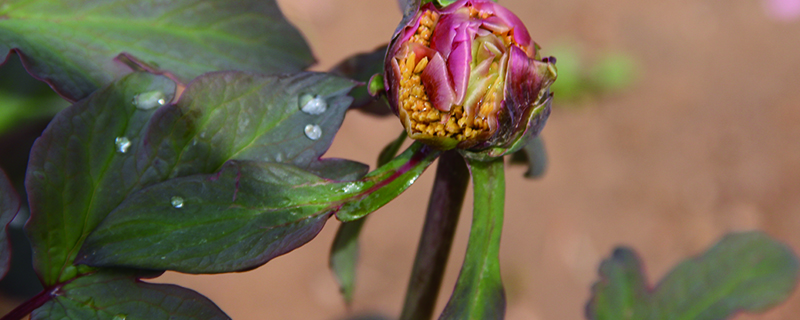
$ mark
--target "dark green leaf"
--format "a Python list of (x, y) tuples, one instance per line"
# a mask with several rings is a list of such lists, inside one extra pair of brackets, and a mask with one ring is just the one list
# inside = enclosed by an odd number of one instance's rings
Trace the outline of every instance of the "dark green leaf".
[(524, 175), (527, 178), (539, 178), (545, 173), (548, 161), (545, 146), (541, 136), (537, 136), (532, 138), (528, 137), (526, 142), (522, 149), (516, 152), (512, 156), (512, 164), (517, 163), (528, 164), (528, 169)]
[(600, 269), (601, 280), (592, 287), (593, 299), (587, 307), (589, 318), (596, 320), (630, 320), (647, 319), (648, 306), (650, 302), (649, 292), (638, 256), (632, 250), (625, 248), (618, 248), (613, 253), (612, 257), (602, 262)]
[(395, 140), (391, 142), (383, 148), (379, 155), (377, 164), (379, 167), (384, 165), (390, 162), (397, 154), (405, 141), (407, 137), (407, 133), (404, 129), (400, 134)]
[(344, 60), (331, 69), (332, 73), (353, 79), (368, 85), (356, 87), (350, 94), (355, 99), (351, 108), (356, 108), (366, 113), (381, 116), (387, 116), (393, 114), (385, 99), (372, 97), (368, 92), (368, 86), (370, 78), (376, 74), (383, 74), (384, 68), (383, 66), (387, 47), (387, 45), (384, 45), (371, 52), (358, 54)]
[[(103, 218), (122, 201), (127, 193), (133, 190), (141, 177), (149, 174), (149, 170), (140, 163), (141, 159), (131, 156), (139, 151), (140, 137), (155, 109), (141, 110), (131, 103), (134, 96), (141, 93), (154, 91), (163, 92), (166, 100), (171, 99), (176, 84), (164, 77), (135, 73), (98, 91), (90, 97), (60, 112), (53, 120), (32, 148), (26, 181), (31, 213), (26, 229), (34, 250), (34, 265), (46, 287), (77, 276), (78, 269), (71, 264), (83, 240)], [(115, 141), (123, 146), (123, 140), (129, 141), (124, 153), (119, 153)]]
[(369, 170), (369, 166), (361, 163), (343, 159), (328, 158), (312, 162), (309, 167), (308, 171), (323, 178), (330, 180), (345, 181), (352, 181), (360, 179), (367, 174)]
[(167, 269), (193, 273), (215, 273), (251, 269), (306, 243), (316, 236), (335, 209), (327, 195), (336, 195), (331, 188), (339, 184), (328, 184), (321, 178), (293, 166), (267, 162), (231, 161), (217, 174), (197, 175), (169, 180), (132, 195), (100, 225), (86, 242), (81, 261), (96, 265), (136, 266), (151, 269)]
[(6, 233), (7, 225), (13, 220), (20, 208), (20, 202), (17, 194), (7, 177), (4, 171), (0, 169), (0, 278), (4, 277), (9, 268), (11, 249)]
[[(341, 291), (347, 304), (351, 303), (355, 285), (355, 279), (357, 263), (359, 258), (359, 237), (363, 226), (366, 221), (366, 217), (361, 219), (350, 222), (343, 222), (338, 229), (331, 249), (329, 265), (338, 283)], [(377, 165), (380, 167), (390, 162), (396, 156), (407, 136), (406, 132), (403, 130), (399, 137), (386, 146), (381, 152), (379, 156)]]
[(87, 319), (110, 320), (143, 319), (154, 320), (159, 319), (168, 320), (221, 320), (230, 318), (211, 301), (194, 291), (174, 285), (145, 283), (130, 273), (114, 271), (102, 271), (97, 273), (79, 277), (58, 289), (51, 300), (33, 312), (31, 316), (32, 320), (58, 319), (83, 320)]
[(120, 266), (150, 269), (166, 269), (192, 273), (210, 273), (240, 271), (256, 267), (311, 240), (335, 211), (347, 209), (347, 213), (361, 217), (379, 208), (407, 188), (439, 153), (418, 143), (390, 163), (358, 181), (342, 182), (326, 180), (295, 166), (276, 163), (249, 161), (229, 161), (218, 174), (203, 174), (174, 179), (152, 186), (132, 195), (103, 221), (86, 242), (79, 262), (95, 266)]
[(499, 248), (503, 222), (505, 193), (504, 170), (504, 161), (500, 158), (490, 162), (484, 162), (472, 160), (468, 162), (473, 177), (474, 191), (474, 203), (472, 224), (465, 259), (457, 281), (455, 289), (439, 319), (444, 320), (485, 319), (503, 319), (505, 315), (506, 300), (499, 267)]
[(174, 74), (179, 80), (186, 82), (206, 72), (218, 70), (244, 70), (267, 73), (300, 71), (313, 62), (310, 50), (299, 32), (286, 21), (274, 0), (236, 0), (221, 2), (194, 0), (156, 1), (152, 0), (70, 1), (44, 0), (7, 0), (0, 9), (0, 56), (5, 56), (11, 49), (20, 51), (28, 70), (36, 77), (52, 85), (57, 92), (73, 101), (84, 97), (131, 70), (113, 58), (124, 52), (147, 64)]
[[(145, 136), (144, 156), (153, 160), (153, 167), (160, 175), (157, 181), (192, 174), (217, 172), (225, 161), (233, 159), (290, 163), (308, 169), (329, 147), (342, 122), (346, 111), (352, 100), (346, 94), (355, 85), (351, 81), (322, 73), (302, 73), (291, 75), (266, 76), (242, 72), (218, 72), (205, 75), (192, 82), (176, 105), (163, 108), (155, 115)], [(301, 111), (301, 98), (315, 98), (326, 106), (323, 113), (312, 114)], [(304, 132), (309, 128), (319, 129), (313, 140)]]
[(648, 294), (642, 295), (642, 289), (646, 287), (641, 265), (633, 252), (628, 249), (618, 249), (610, 260), (604, 262), (601, 271), (602, 280), (595, 285), (592, 299), (587, 308), (587, 317), (591, 319), (682, 319), (703, 320), (726, 319), (741, 311), (750, 312), (763, 311), (787, 299), (794, 289), (798, 281), (798, 261), (790, 249), (760, 232), (729, 234), (702, 256), (682, 262)]
[(360, 249), (359, 246), (359, 236), (366, 219), (365, 218), (349, 222), (343, 222), (338, 229), (331, 249), (329, 265), (339, 286), (340, 291), (344, 298), (345, 302), (349, 305), (352, 301), (355, 285), (356, 272)]
[[(131, 193), (142, 188), (171, 178), (203, 173), (217, 172), (224, 162), (232, 159), (281, 161), (312, 169), (330, 171), (330, 164), (350, 167), (348, 174), (361, 165), (344, 162), (316, 163), (329, 146), (351, 100), (345, 94), (353, 85), (350, 81), (323, 74), (305, 73), (289, 76), (263, 76), (240, 72), (219, 72), (205, 75), (192, 82), (176, 105), (167, 105), (152, 113), (156, 109), (141, 110), (132, 103), (133, 97), (141, 93), (174, 92), (174, 84), (164, 78), (142, 75), (127, 77), (59, 114), (34, 147), (28, 181), (34, 222), (28, 230), (34, 245), (37, 268), (48, 286), (69, 279), (78, 273), (72, 262), (84, 239), (103, 219)], [(299, 103), (300, 94), (308, 94), (326, 101), (327, 109), (323, 114), (314, 115), (302, 112)], [(117, 152), (114, 143), (117, 137), (126, 137), (130, 143), (125, 154)], [(307, 125), (318, 126), (322, 134), (315, 140), (309, 139), (303, 131)], [(159, 85), (141, 79), (158, 79)], [(166, 94), (165, 101), (172, 100), (171, 94)]]

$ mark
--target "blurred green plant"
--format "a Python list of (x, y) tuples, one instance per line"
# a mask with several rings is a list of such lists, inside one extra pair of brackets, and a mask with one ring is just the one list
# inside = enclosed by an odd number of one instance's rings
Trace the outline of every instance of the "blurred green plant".
[(640, 68), (635, 57), (623, 51), (611, 50), (588, 56), (580, 43), (573, 41), (565, 41), (552, 47), (548, 52), (552, 52), (552, 55), (558, 58), (559, 79), (550, 87), (560, 101), (559, 106), (570, 105), (578, 105), (586, 99), (592, 99), (612, 94), (621, 93), (633, 87), (640, 76)]
[(17, 127), (22, 127), (34, 121), (51, 118), (59, 111), (71, 105), (57, 95), (48, 85), (31, 77), (27, 72), (16, 54), (12, 54), (0, 68), (0, 135), (5, 134)]

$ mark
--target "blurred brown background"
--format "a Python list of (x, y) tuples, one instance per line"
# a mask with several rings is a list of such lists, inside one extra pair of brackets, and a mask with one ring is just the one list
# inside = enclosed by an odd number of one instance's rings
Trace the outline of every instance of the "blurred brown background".
[[(800, 60), (800, 20), (781, 20), (769, 15), (762, 0), (675, 0), (653, 1), (619, 0), (562, 0), (558, 1), (500, 0), (520, 16), (547, 56), (560, 48), (571, 55), (559, 57), (559, 66), (575, 63), (567, 58), (579, 59), (589, 67), (609, 52), (623, 53), (634, 68), (632, 82), (611, 92), (585, 94), (563, 99), (557, 89), (553, 113), (543, 134), (549, 153), (550, 166), (544, 178), (534, 181), (522, 179), (523, 166), (507, 169), (507, 206), (500, 261), (508, 299), (507, 320), (581, 320), (599, 262), (616, 246), (624, 244), (637, 250), (645, 263), (651, 284), (665, 275), (675, 264), (708, 248), (726, 232), (759, 229), (789, 244), (797, 252), (800, 248)], [(180, 284), (194, 289), (211, 298), (234, 319), (306, 319), (339, 320), (351, 315), (374, 314), (396, 317), (400, 311), (434, 174), (432, 169), (398, 199), (370, 216), (364, 230), (355, 301), (347, 310), (327, 265), (329, 248), (339, 222), (331, 220), (319, 236), (309, 244), (256, 270), (238, 274), (196, 276), (168, 273), (156, 281)], [(305, 33), (319, 60), (316, 70), (324, 70), (353, 53), (371, 50), (387, 41), (400, 18), (395, 0), (278, 0), (286, 15)], [(375, 118), (355, 112), (349, 114), (328, 156), (355, 159), (374, 166), (379, 150), (402, 130), (396, 118)], [(440, 311), (454, 285), (465, 251), (471, 208), (470, 199), (465, 206), (439, 302)], [(800, 309), (800, 293), (796, 293), (788, 302), (763, 315), (739, 315), (736, 319), (797, 319)], [(560, 81), (570, 82), (562, 72)]]
[[(503, 4), (518, 14), (547, 55), (566, 42), (589, 65), (605, 52), (624, 52), (637, 65), (637, 81), (614, 93), (559, 100), (557, 90), (553, 113), (543, 135), (549, 152), (550, 168), (542, 179), (534, 181), (522, 179), (523, 167), (507, 169), (507, 210), (501, 250), (501, 264), (508, 297), (508, 320), (581, 319), (598, 264), (620, 243), (637, 249), (645, 263), (652, 284), (682, 259), (701, 253), (729, 231), (760, 229), (800, 250), (800, 20), (786, 21), (773, 19), (760, 0), (676, 0), (654, 1), (618, 0), (569, 0), (551, 1), (501, 0)], [(309, 244), (254, 271), (239, 274), (204, 276), (168, 274), (159, 279), (188, 286), (214, 299), (233, 319), (341, 319), (350, 314), (376, 313), (394, 317), (399, 314), (422, 223), (433, 174), (432, 170), (398, 199), (369, 217), (362, 239), (362, 254), (354, 305), (347, 311), (327, 266), (328, 251), (339, 222), (332, 219), (319, 236)], [(371, 50), (387, 41), (401, 16), (394, 0), (279, 0), (287, 16), (305, 33), (319, 60), (317, 70), (324, 70), (353, 53)], [(351, 112), (328, 155), (351, 158), (374, 165), (379, 150), (402, 130), (395, 118), (380, 119)], [(438, 305), (440, 311), (453, 287), (464, 254), (472, 207), (466, 204)], [(795, 294), (788, 302), (764, 315), (740, 315), (735, 319), (796, 319), (800, 309), (800, 294)], [(571, 63), (560, 56), (559, 65)]]

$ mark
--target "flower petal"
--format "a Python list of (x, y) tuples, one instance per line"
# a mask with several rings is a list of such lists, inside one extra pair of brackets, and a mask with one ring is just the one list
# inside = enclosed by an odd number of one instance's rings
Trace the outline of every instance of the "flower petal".
[(436, 109), (446, 112), (450, 110), (455, 100), (455, 94), (447, 71), (447, 67), (444, 60), (440, 54), (436, 53), (427, 65), (421, 75), (422, 82), (432, 104)]

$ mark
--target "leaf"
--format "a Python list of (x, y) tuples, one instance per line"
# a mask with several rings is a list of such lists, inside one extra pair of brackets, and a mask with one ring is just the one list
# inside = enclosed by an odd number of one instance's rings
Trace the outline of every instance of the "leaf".
[(548, 162), (546, 149), (543, 141), (540, 135), (532, 138), (531, 137), (525, 138), (528, 140), (520, 151), (515, 152), (512, 156), (512, 164), (518, 164), (520, 163), (528, 165), (528, 169), (524, 175), (526, 178), (530, 178), (532, 179), (541, 177), (546, 171)]
[(350, 93), (354, 100), (352, 107), (368, 114), (379, 116), (387, 116), (393, 114), (385, 99), (372, 97), (368, 92), (367, 87), (372, 76), (376, 74), (384, 74), (384, 61), (388, 44), (384, 45), (371, 52), (358, 54), (348, 58), (338, 64), (331, 69), (331, 73), (339, 75), (353, 79), (362, 83), (367, 83), (367, 85), (357, 87)]
[(473, 177), (474, 193), (473, 219), (465, 258), (453, 293), (439, 318), (440, 320), (485, 319), (503, 319), (505, 315), (506, 300), (499, 267), (499, 249), (503, 220), (505, 193), (504, 168), (503, 159), (499, 158), (491, 162), (472, 161), (467, 161)]
[(10, 266), (11, 247), (6, 232), (9, 223), (13, 220), (20, 208), (20, 203), (19, 198), (14, 188), (11, 184), (4, 171), (0, 169), (0, 280), (4, 277), (8, 271)]
[(333, 273), (346, 304), (352, 303), (355, 286), (356, 272), (360, 252), (359, 239), (360, 233), (367, 218), (363, 218), (350, 222), (343, 222), (338, 229), (332, 245), (329, 261), (329, 266)]
[[(359, 257), (359, 241), (360, 233), (367, 218), (363, 218), (350, 222), (343, 222), (338, 229), (332, 245), (329, 261), (329, 265), (339, 285), (340, 291), (343, 294), (345, 302), (349, 305), (351, 303), (355, 287), (355, 280), (357, 264)], [(407, 136), (406, 131), (402, 131), (399, 137), (387, 145), (380, 153), (377, 164), (380, 167), (392, 161), (399, 151)]]
[(186, 82), (206, 72), (220, 70), (245, 70), (265, 73), (292, 72), (302, 70), (313, 62), (310, 50), (302, 36), (283, 16), (274, 0), (236, 0), (221, 2), (194, 0), (161, 1), (147, 0), (73, 1), (41, 0), (7, 0), (0, 9), (0, 56), (6, 56), (11, 49), (19, 51), (24, 63), (31, 74), (51, 85), (59, 94), (73, 101), (78, 100), (131, 70), (123, 64), (113, 59), (122, 52), (175, 75), (181, 82)]
[(613, 253), (611, 258), (602, 262), (600, 269), (601, 280), (592, 287), (593, 299), (587, 306), (587, 317), (597, 320), (622, 320), (645, 319), (647, 314), (650, 301), (646, 280), (642, 271), (640, 259), (632, 250), (625, 248), (616, 248)]
[[(28, 231), (33, 241), (37, 269), (47, 285), (68, 280), (77, 274), (72, 264), (83, 241), (98, 224), (130, 194), (147, 186), (176, 177), (217, 172), (225, 162), (232, 159), (286, 162), (311, 169), (329, 170), (326, 164), (315, 163), (327, 149), (342, 121), (351, 99), (344, 95), (353, 85), (350, 81), (325, 74), (314, 73), (268, 76), (239, 72), (219, 72), (205, 75), (192, 82), (177, 104), (146, 110), (137, 109), (131, 102), (134, 95), (156, 91), (173, 92), (174, 84), (167, 90), (129, 83), (131, 78), (152, 77), (141, 75), (128, 77), (59, 114), (34, 147), (28, 181), (29, 192), (32, 196), (33, 220)], [(298, 95), (308, 93), (327, 101), (327, 111), (317, 116), (300, 112)], [(114, 146), (115, 137), (125, 137), (131, 142), (125, 154), (118, 153)], [(322, 131), (317, 140), (309, 139), (304, 132), (305, 126), (313, 123)]]
[(58, 319), (103, 319), (114, 320), (137, 319), (203, 320), (213, 320), (230, 319), (227, 315), (208, 299), (194, 291), (174, 285), (147, 283), (137, 279), (134, 275), (128, 272), (112, 271), (104, 271), (77, 278), (73, 281), (64, 285), (57, 290), (50, 301), (34, 311), (31, 315), (31, 320)]
[[(320, 185), (325, 185), (325, 180), (293, 166), (266, 162), (230, 161), (218, 174), (198, 175), (170, 180), (146, 189), (130, 197), (88, 239), (81, 259), (94, 265), (136, 266), (151, 269), (167, 269), (191, 273), (212, 273), (245, 270), (256, 267), (309, 241), (321, 230), (334, 208), (324, 194), (320, 195)], [(176, 199), (180, 199), (180, 206), (175, 204)]]
[(104, 220), (86, 241), (78, 262), (94, 266), (130, 267), (161, 270), (174, 270), (189, 273), (216, 273), (248, 270), (261, 265), (306, 243), (315, 237), (332, 214), (346, 207), (350, 213), (363, 216), (385, 204), (410, 185), (407, 181), (417, 177), (438, 153), (424, 146), (416, 146), (390, 163), (358, 181), (344, 182), (326, 180), (293, 165), (255, 161), (229, 161), (218, 174), (203, 174), (174, 179), (152, 186), (132, 195)]
[[(61, 112), (54, 118), (32, 148), (26, 179), (31, 215), (25, 230), (33, 246), (34, 266), (46, 287), (77, 276), (78, 271), (72, 262), (83, 240), (95, 226), (133, 190), (141, 175), (137, 170), (140, 166), (136, 157), (131, 156), (138, 151), (139, 138), (154, 110), (141, 110), (131, 103), (133, 97), (139, 93), (153, 91), (163, 92), (167, 100), (171, 99), (176, 84), (164, 77), (134, 73), (98, 91), (87, 99), (77, 103)], [(118, 152), (114, 142), (118, 139), (128, 139), (130, 146), (125, 154)]]
[[(355, 85), (351, 81), (322, 73), (304, 73), (270, 76), (241, 72), (216, 72), (199, 77), (189, 85), (177, 105), (164, 107), (155, 115), (145, 136), (146, 157), (155, 158), (153, 167), (160, 175), (158, 180), (200, 173), (213, 173), (218, 171), (225, 161), (232, 159), (291, 163), (302, 168), (310, 168), (329, 147), (342, 122), (346, 111), (352, 100), (346, 93)], [(317, 96), (326, 107), (324, 113), (314, 114), (301, 112), (300, 96)], [(310, 139), (304, 131), (316, 127), (320, 135)]]
[(591, 319), (696, 319), (701, 320), (726, 319), (739, 312), (761, 312), (787, 299), (798, 283), (798, 261), (790, 249), (760, 232), (729, 234), (700, 257), (684, 261), (669, 273), (656, 287), (645, 294), (640, 294), (646, 285), (639, 260), (630, 249), (618, 249), (612, 258), (603, 263), (601, 270), (602, 280), (595, 285), (592, 299), (587, 307), (587, 317)]

